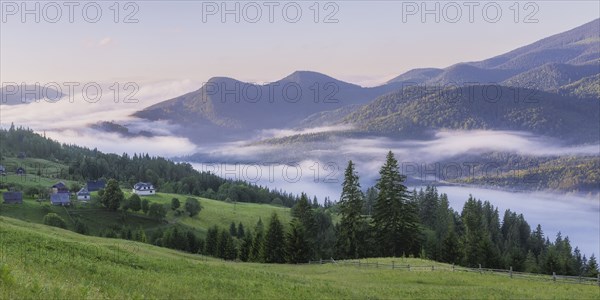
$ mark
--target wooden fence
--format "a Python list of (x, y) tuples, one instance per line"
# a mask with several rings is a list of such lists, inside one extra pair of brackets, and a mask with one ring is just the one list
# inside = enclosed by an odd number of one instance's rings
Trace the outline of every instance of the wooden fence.
[(393, 261), (391, 263), (371, 262), (367, 260), (339, 260), (330, 259), (326, 260), (310, 261), (309, 264), (327, 264), (346, 265), (358, 267), (389, 269), (403, 271), (438, 271), (461, 272), (471, 272), (483, 274), (489, 274), (507, 276), (511, 278), (521, 278), (530, 280), (547, 281), (562, 283), (596, 285), (600, 286), (600, 274), (595, 278), (591, 277), (575, 276), (558, 275), (554, 273), (552, 275), (518, 272), (512, 270), (512, 266), (509, 270), (503, 269), (498, 269), (482, 268), (480, 264), (478, 268), (471, 268), (452, 265), (447, 265), (443, 266), (439, 265), (420, 265), (398, 264)]

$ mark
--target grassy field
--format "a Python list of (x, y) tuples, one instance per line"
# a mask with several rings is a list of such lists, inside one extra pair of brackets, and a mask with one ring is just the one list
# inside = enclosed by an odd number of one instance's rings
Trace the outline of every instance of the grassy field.
[[(66, 209), (61, 207), (51, 207), (37, 201), (37, 197), (29, 197), (25, 195), (23, 205), (8, 205), (0, 204), (0, 215), (37, 223), (42, 223), (43, 217), (49, 212), (57, 213), (66, 221), (69, 228), (73, 228), (73, 219), (78, 219), (87, 225), (90, 234), (98, 235), (107, 230), (119, 230), (125, 226), (133, 230), (143, 228), (149, 236), (156, 230), (179, 224), (195, 231), (200, 237), (204, 237), (208, 228), (214, 225), (224, 228), (228, 228), (231, 222), (242, 223), (246, 229), (253, 229), (259, 218), (266, 224), (273, 212), (277, 213), (283, 223), (287, 226), (290, 220), (290, 209), (282, 207), (264, 204), (242, 203), (231, 203), (195, 197), (202, 203), (203, 209), (198, 216), (191, 218), (185, 215), (177, 216), (170, 208), (171, 198), (178, 198), (183, 206), (188, 196), (162, 193), (154, 195), (141, 197), (150, 201), (164, 204), (168, 211), (166, 222), (159, 222), (140, 213), (129, 212), (124, 219), (122, 212), (109, 212), (95, 205), (85, 205), (77, 204)], [(1, 162), (7, 169), (7, 176), (0, 176), (0, 183), (9, 184), (17, 184), (23, 187), (49, 188), (59, 181), (64, 181), (69, 187), (73, 182), (59, 178), (62, 174), (66, 174), (68, 166), (47, 160), (32, 158), (19, 159), (15, 158), (6, 158)], [(23, 176), (14, 174), (17, 167), (25, 167), (27, 175)], [(124, 189), (125, 196), (130, 197), (131, 189)], [(98, 199), (97, 193), (92, 193), (93, 198)]]
[[(511, 279), (503, 276), (456, 272), (414, 272), (335, 265), (274, 265), (227, 262), (129, 241), (84, 236), (68, 231), (0, 216), (0, 298), (39, 298), (50, 299), (113, 298), (126, 299), (149, 298), (182, 298), (221, 299), (244, 298), (277, 299), (314, 299), (335, 298), (354, 299), (429, 298), (502, 298), (525, 298), (600, 299), (600, 287), (574, 285)], [(406, 259), (413, 265), (432, 263), (427, 261)]]
[[(204, 237), (208, 228), (214, 225), (228, 229), (231, 222), (242, 223), (246, 229), (253, 229), (260, 217), (266, 225), (273, 212), (277, 213), (281, 221), (287, 226), (291, 218), (289, 208), (275, 206), (264, 204), (242, 203), (233, 204), (220, 201), (202, 198), (197, 198), (204, 207), (198, 216), (192, 217), (185, 215), (177, 216), (170, 208), (171, 199), (177, 197), (183, 205), (188, 196), (159, 193), (155, 195), (141, 197), (152, 202), (164, 204), (169, 209), (165, 222), (159, 222), (141, 213), (129, 212), (124, 219), (122, 212), (112, 212), (91, 204), (77, 204), (72, 207), (67, 208), (52, 206), (48, 206), (49, 201), (39, 202), (34, 198), (25, 197), (22, 205), (14, 205), (0, 204), (0, 215), (28, 221), (41, 224), (45, 215), (49, 212), (57, 213), (66, 221), (69, 228), (73, 228), (73, 220), (78, 219), (87, 225), (91, 235), (99, 235), (104, 231), (109, 229), (118, 230), (124, 226), (134, 230), (142, 227), (150, 236), (154, 231), (178, 224), (193, 229), (200, 237)], [(130, 196), (131, 192), (125, 191), (126, 197)], [(96, 193), (92, 193), (92, 197), (97, 197)]]
[[(74, 182), (61, 179), (61, 175), (67, 175), (68, 170), (68, 166), (47, 160), (34, 158), (16, 159), (18, 158), (5, 158), (1, 164), (7, 168), (7, 176), (0, 176), (0, 183), (9, 184), (17, 184), (26, 187), (43, 187), (48, 188), (59, 181), (62, 181), (69, 186)], [(25, 175), (18, 175), (14, 173), (19, 166), (25, 169), (26, 173)]]

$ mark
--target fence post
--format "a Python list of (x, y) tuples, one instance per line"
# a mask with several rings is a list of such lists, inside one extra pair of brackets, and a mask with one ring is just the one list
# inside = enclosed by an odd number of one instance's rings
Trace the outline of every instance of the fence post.
[(452, 270), (454, 273), (455, 270), (455, 266), (453, 262), (452, 266)]
[(376, 261), (376, 268), (378, 268), (378, 261)]
[(434, 266), (433, 264), (431, 270), (434, 271)]
[(510, 278), (513, 278), (513, 268), (514, 267), (510, 266), (510, 272), (509, 270)]
[(556, 281), (556, 274), (554, 271), (552, 277), (553, 275), (553, 281)]
[(396, 268), (395, 267), (395, 263), (396, 262), (392, 261), (392, 269)]
[(479, 271), (481, 275), (482, 273), (482, 268), (480, 263), (479, 265)]
[(411, 267), (409, 263), (408, 268), (408, 270), (411, 271)]
[(600, 274), (598, 274), (597, 277), (598, 286), (600, 287)]
[(361, 266), (361, 262), (359, 258), (358, 263), (359, 269)]
[(323, 264), (322, 257), (319, 262), (321, 263), (319, 264)]

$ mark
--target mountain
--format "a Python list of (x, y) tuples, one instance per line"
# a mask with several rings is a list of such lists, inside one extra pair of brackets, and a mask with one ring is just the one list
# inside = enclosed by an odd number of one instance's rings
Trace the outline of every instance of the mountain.
[[(424, 68), (411, 70), (378, 87), (366, 88), (339, 80), (323, 74), (307, 71), (297, 71), (273, 83), (258, 85), (224, 77), (212, 78), (198, 90), (157, 104), (135, 113), (136, 117), (151, 120), (165, 120), (182, 126), (179, 133), (195, 140), (210, 138), (224, 139), (247, 138), (256, 130), (275, 128), (306, 128), (319, 126), (352, 124), (358, 131), (376, 134), (417, 136), (427, 129), (447, 128), (456, 129), (502, 129), (521, 130), (579, 141), (598, 141), (598, 136), (595, 125), (583, 128), (575, 121), (582, 118), (593, 121), (597, 119), (598, 101), (580, 101), (572, 105), (574, 99), (598, 99), (597, 76), (600, 72), (600, 18), (570, 30), (557, 34), (511, 51), (482, 61), (458, 63), (444, 69)], [(414, 92), (429, 91), (432, 86), (444, 93), (459, 92), (472, 87), (481, 93), (481, 86), (491, 84), (502, 93), (498, 103), (488, 103), (482, 93), (469, 100), (477, 103), (471, 107), (464, 103), (453, 105), (437, 103), (427, 96), (404, 96)], [(516, 90), (509, 87), (518, 87), (530, 95), (541, 95), (540, 101), (524, 104), (509, 97)], [(458, 100), (466, 101), (463, 94)]]
[(558, 63), (579, 65), (591, 62), (597, 62), (600, 57), (600, 19), (596, 19), (571, 30), (548, 37), (531, 44), (498, 56), (478, 62), (470, 63), (473, 65), (481, 68), (490, 69), (510, 69), (523, 71), (535, 68), (548, 63)]
[[(345, 117), (341, 123), (353, 125), (357, 131), (402, 137), (415, 137), (424, 136), (429, 131), (442, 129), (461, 130), (484, 129), (525, 131), (558, 138), (566, 142), (581, 143), (591, 143), (598, 142), (600, 129), (600, 114), (598, 99), (580, 99), (574, 102), (570, 97), (530, 89), (479, 85), (460, 88), (437, 89), (431, 90), (418, 87), (387, 94), (351, 113)], [(584, 119), (586, 126), (581, 126)]]
[(428, 81), (442, 73), (443, 71), (442, 69), (434, 68), (422, 68), (418, 69), (414, 69), (400, 75), (394, 78), (386, 83), (409, 82), (419, 84), (421, 84)]
[(571, 30), (557, 34), (511, 51), (482, 61), (458, 63), (443, 69), (427, 68), (411, 70), (389, 81), (394, 82), (435, 85), (478, 83), (486, 84), (491, 82), (511, 85), (527, 80), (533, 84), (529, 87), (541, 86), (543, 90), (559, 89), (563, 82), (559, 80), (555, 83), (544, 78), (548, 76), (560, 77), (568, 81), (575, 82), (583, 77), (570, 76), (570, 72), (580, 66), (587, 72), (595, 67), (595, 73), (600, 72), (598, 65), (600, 58), (600, 19), (596, 19)]
[(303, 71), (297, 71), (278, 81), (263, 85), (242, 82), (231, 78), (221, 77), (212, 78), (198, 90), (157, 104), (135, 113), (134, 116), (150, 120), (166, 120), (193, 130), (194, 136), (200, 133), (221, 136), (225, 134), (233, 135), (254, 130), (270, 128), (278, 128), (300, 121), (314, 113), (333, 110), (349, 105), (364, 104), (378, 96), (394, 90), (397, 85), (392, 84), (373, 88), (365, 88), (335, 79), (320, 73)]

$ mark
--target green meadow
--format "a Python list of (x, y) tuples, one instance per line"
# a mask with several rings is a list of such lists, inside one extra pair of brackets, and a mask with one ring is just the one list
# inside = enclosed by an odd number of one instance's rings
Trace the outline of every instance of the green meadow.
[[(427, 298), (486, 298), (490, 299), (525, 298), (600, 299), (600, 287), (511, 279), (505, 276), (443, 271), (407, 271), (357, 267), (339, 264), (315, 265), (276, 265), (228, 262), (131, 241), (85, 236), (69, 231), (0, 216), (0, 297), (4, 299), (29, 298), (60, 299), (92, 299), (107, 298), (118, 299), (169, 298), (232, 299), (236, 298), (271, 299), (322, 299), (333, 298), (356, 299)], [(404, 259), (404, 263), (415, 265), (428, 265), (432, 262), (415, 259)]]

